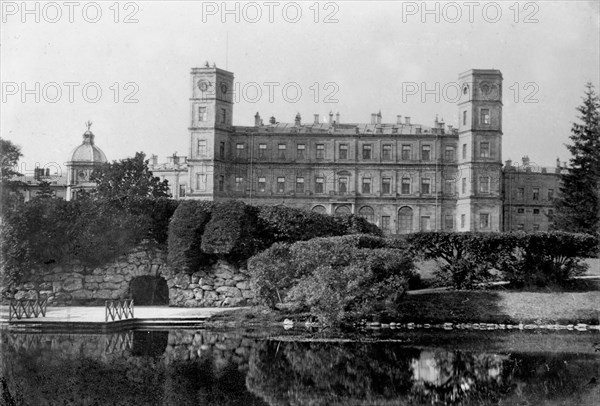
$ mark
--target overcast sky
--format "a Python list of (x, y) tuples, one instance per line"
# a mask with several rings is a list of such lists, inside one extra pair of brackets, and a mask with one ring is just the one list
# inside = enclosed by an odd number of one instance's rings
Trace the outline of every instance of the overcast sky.
[(538, 165), (553, 166), (557, 156), (566, 161), (570, 156), (565, 146), (588, 80), (598, 87), (600, 71), (600, 3), (596, 1), (483, 2), (428, 2), (426, 11), (422, 2), (280, 2), (228, 3), (229, 14), (223, 12), (222, 2), (128, 2), (115, 7), (112, 2), (62, 4), (29, 2), (27, 14), (19, 2), (2, 2), (1, 72), (2, 90), (1, 136), (21, 146), (25, 171), (32, 171), (35, 164), (66, 163), (73, 148), (80, 144), (87, 119), (92, 121), (97, 144), (111, 161), (131, 156), (137, 151), (159, 155), (161, 161), (174, 152), (188, 155), (190, 68), (203, 65), (207, 60), (234, 73), (238, 92), (233, 119), (234, 125), (252, 125), (257, 110), (266, 122), (271, 115), (281, 122), (293, 122), (298, 111), (307, 122), (316, 114), (340, 113), (340, 122), (369, 122), (371, 113), (381, 111), (385, 122), (395, 122), (397, 115), (410, 116), (413, 123), (432, 125), (437, 114), (448, 124), (457, 124), (455, 83), (459, 73), (472, 68), (501, 70), (504, 78), (503, 146), (502, 159), (520, 160), (526, 154)]

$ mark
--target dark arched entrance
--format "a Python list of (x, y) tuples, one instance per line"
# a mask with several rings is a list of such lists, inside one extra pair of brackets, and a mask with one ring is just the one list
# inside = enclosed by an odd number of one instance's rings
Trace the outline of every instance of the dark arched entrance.
[(130, 286), (132, 297), (134, 300), (135, 305), (169, 305), (169, 291), (166, 280), (164, 278), (156, 276), (141, 276), (132, 279)]

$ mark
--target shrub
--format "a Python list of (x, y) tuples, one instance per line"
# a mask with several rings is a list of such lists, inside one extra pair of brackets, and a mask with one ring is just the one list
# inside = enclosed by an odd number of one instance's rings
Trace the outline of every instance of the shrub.
[(254, 279), (257, 296), (264, 304), (273, 307), (282, 302), (295, 302), (297, 306), (307, 307), (322, 320), (328, 323), (335, 324), (361, 316), (367, 316), (385, 308), (392, 309), (399, 298), (404, 292), (409, 278), (414, 274), (412, 257), (397, 247), (402, 244), (395, 241), (370, 235), (350, 235), (339, 237), (319, 238), (292, 244), (278, 243), (250, 259), (248, 268)]
[(134, 215), (143, 215), (148, 217), (149, 221), (147, 225), (148, 235), (149, 238), (159, 244), (166, 244), (168, 240), (169, 230), (169, 222), (175, 211), (179, 205), (180, 201), (164, 197), (155, 198), (141, 197), (129, 199), (127, 210)]
[(168, 262), (172, 267), (186, 270), (191, 272), (195, 271), (198, 267), (211, 261), (212, 257), (203, 252), (201, 248), (202, 238), (205, 228), (210, 219), (213, 206), (213, 202), (185, 200), (176, 209), (170, 221), (168, 236)]
[(582, 258), (596, 256), (598, 252), (598, 238), (588, 234), (581, 234), (562, 232), (549, 232), (525, 234), (525, 233), (511, 234), (516, 241), (516, 247), (510, 254), (505, 256), (500, 268), (511, 283), (518, 286), (562, 286), (575, 276), (585, 273), (588, 267)]

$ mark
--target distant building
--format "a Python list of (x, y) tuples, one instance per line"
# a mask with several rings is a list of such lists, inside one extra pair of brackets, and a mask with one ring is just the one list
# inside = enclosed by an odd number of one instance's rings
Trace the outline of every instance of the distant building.
[(26, 175), (17, 177), (14, 180), (20, 181), (23, 186), (20, 191), (23, 195), (25, 202), (35, 198), (42, 189), (41, 184), (43, 182), (47, 182), (50, 188), (54, 193), (55, 197), (59, 198), (66, 199), (67, 183), (66, 177), (59, 173), (51, 173), (49, 168), (35, 168), (33, 176)]

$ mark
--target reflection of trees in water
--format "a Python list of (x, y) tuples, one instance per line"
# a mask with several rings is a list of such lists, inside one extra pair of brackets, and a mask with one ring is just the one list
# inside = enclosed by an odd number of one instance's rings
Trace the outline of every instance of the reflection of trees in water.
[(581, 389), (590, 397), (590, 390), (599, 390), (586, 384), (594, 374), (598, 375), (598, 359), (560, 355), (531, 355), (527, 354), (503, 355), (457, 351), (411, 349), (389, 343), (314, 343), (260, 342), (253, 348), (246, 382), (248, 389), (272, 405), (301, 405), (384, 404), (473, 405), (491, 405), (499, 402), (539, 404), (541, 399), (568, 399)]

